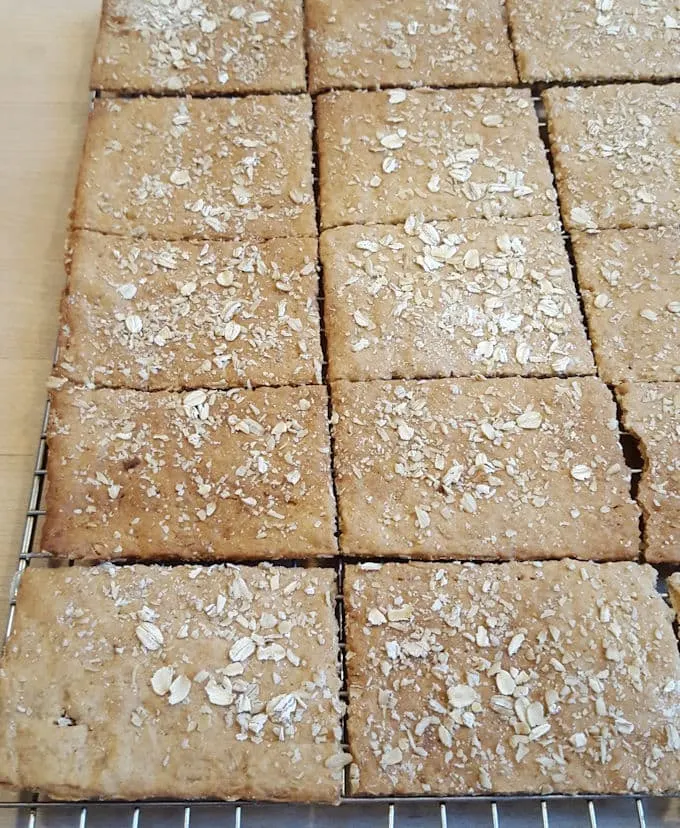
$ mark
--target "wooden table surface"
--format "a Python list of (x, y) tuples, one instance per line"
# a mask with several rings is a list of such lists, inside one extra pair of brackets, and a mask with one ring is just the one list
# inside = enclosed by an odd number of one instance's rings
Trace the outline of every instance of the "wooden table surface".
[(58, 300), (64, 283), (63, 254), (66, 227), (85, 129), (88, 109), (88, 74), (99, 11), (99, 0), (0, 0), (0, 179), (3, 195), (0, 204), (0, 361), (0, 517), (0, 614), (4, 628), (8, 584), (15, 567), (45, 398), (45, 382), (50, 370), (57, 328)]
[[(15, 568), (45, 398), (45, 382), (50, 370), (57, 328), (58, 300), (64, 283), (63, 254), (66, 227), (87, 119), (89, 69), (101, 0), (0, 0), (0, 189), (0, 379), (0, 529), (0, 624), (4, 632), (9, 582)], [(0, 812), (0, 828), (14, 824), (13, 814)]]

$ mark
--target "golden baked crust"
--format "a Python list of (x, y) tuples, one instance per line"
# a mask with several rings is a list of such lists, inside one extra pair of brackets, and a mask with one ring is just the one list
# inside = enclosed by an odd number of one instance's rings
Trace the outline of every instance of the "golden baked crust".
[(502, 0), (479, 0), (473, 5), (454, 4), (446, 0), (435, 0), (426, 4), (418, 0), (330, 0), (307, 0), (305, 7), (307, 26), (310, 89), (312, 93), (331, 88), (348, 88), (396, 86), (491, 84), (515, 83), (517, 78)]
[(347, 568), (345, 583), (348, 649), (350, 749), (354, 757), (350, 778), (354, 794), (576, 793), (668, 792), (676, 789), (680, 770), (680, 658), (671, 623), (672, 613), (655, 589), (656, 573), (651, 567), (630, 563), (599, 564), (562, 562), (469, 565), (413, 563)]
[(69, 283), (61, 305), (62, 322), (56, 374), (81, 384), (149, 390), (321, 383), (322, 365), (318, 301), (317, 246), (315, 239), (277, 239), (264, 242), (168, 242), (129, 239), (76, 230), (71, 242)]
[(636, 437), (644, 462), (637, 498), (644, 515), (643, 543), (645, 558), (651, 562), (680, 562), (680, 383), (625, 383), (616, 389), (622, 410), (624, 427)]
[(568, 230), (585, 230), (599, 228), (646, 227), (676, 223), (680, 204), (680, 169), (677, 136), (680, 129), (680, 84), (626, 84), (578, 88), (550, 88), (543, 93), (563, 220)]
[(488, 380), (473, 379), (352, 383), (340, 380), (332, 385), (335, 480), (338, 498), (341, 552), (351, 556), (405, 556), (430, 559), (536, 559), (571, 557), (601, 560), (635, 558), (639, 552), (638, 508), (629, 495), (630, 474), (617, 439), (618, 426), (614, 401), (608, 389), (595, 376), (572, 380), (511, 378)]
[(346, 224), (403, 222), (411, 214), (421, 212), (426, 220), (502, 216), (556, 215), (555, 193), (529, 90), (499, 89), (430, 90), (409, 91), (395, 89), (383, 92), (331, 92), (316, 99), (316, 113), (318, 134), (321, 224), (323, 228)]
[(680, 35), (676, 3), (672, 0), (650, 3), (633, 0), (599, 1), (594, 3), (585, 3), (580, 0), (564, 0), (558, 3), (547, 0), (507, 0), (508, 12), (519, 71), (523, 82), (558, 81), (671, 78), (680, 77)]
[(245, 0), (227, 8), (222, 0), (181, 0), (169, 3), (165, 0), (104, 0), (91, 77), (91, 88), (122, 93), (186, 93), (215, 94), (253, 92), (299, 92), (306, 88), (303, 34), (303, 13), (301, 0)]
[(336, 801), (340, 794), (342, 754), (334, 573), (330, 570), (269, 567), (105, 567), (29, 568), (22, 577), (14, 629), (0, 668), (0, 711), (4, 722), (0, 742), (0, 782), (19, 789), (34, 789), (60, 799), (102, 798), (134, 799), (151, 797)]
[(334, 501), (331, 487), (326, 388), (319, 385), (220, 392), (198, 389), (185, 394), (105, 389), (94, 390), (66, 387), (53, 393), (48, 432), (46, 515), (41, 543), (43, 549), (61, 557), (90, 559), (203, 560), (306, 558), (331, 555), (336, 551)]
[(593, 357), (587, 339), (558, 221), (544, 218), (484, 220), (472, 219), (428, 224), (411, 216), (404, 225), (349, 226), (323, 231), (320, 244), (324, 283), (324, 308), (330, 378), (355, 380), (483, 375), (487, 376), (524, 375), (544, 376), (594, 373)]
[(270, 95), (211, 99), (144, 98), (95, 100), (90, 120), (74, 205), (74, 227), (122, 235), (146, 235), (162, 239), (311, 236), (317, 235), (312, 181), (311, 100), (307, 95)]
[(621, 231), (610, 230), (595, 234), (576, 233), (572, 238), (578, 278), (599, 374), (607, 384), (618, 384), (628, 379), (638, 381), (672, 381), (680, 379), (680, 260), (677, 255), (680, 244), (680, 231), (676, 228), (657, 228), (646, 230), (630, 229)]

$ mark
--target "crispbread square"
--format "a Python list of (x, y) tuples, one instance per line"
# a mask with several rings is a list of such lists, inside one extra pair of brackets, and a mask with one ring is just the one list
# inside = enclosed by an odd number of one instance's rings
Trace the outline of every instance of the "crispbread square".
[(346, 568), (345, 590), (349, 700), (349, 741), (355, 764), (351, 766), (351, 792), (357, 795), (535, 793), (630, 793), (675, 791), (680, 773), (680, 660), (671, 622), (672, 613), (655, 589), (656, 573), (650, 566), (627, 563), (552, 562), (536, 565), (521, 563), (469, 565), (412, 563)]
[(680, 260), (677, 255), (680, 248), (680, 230), (671, 228), (608, 230), (595, 235), (579, 233), (572, 236), (578, 278), (599, 373), (607, 384), (618, 384), (628, 379), (638, 381), (671, 381), (680, 379)]
[(318, 304), (317, 245), (314, 239), (279, 239), (262, 242), (165, 242), (122, 238), (77, 230), (72, 239), (69, 281), (62, 303), (62, 324), (56, 373), (81, 384), (150, 390), (320, 383), (322, 360)]
[(644, 463), (637, 499), (642, 508), (644, 519), (643, 544), (646, 559), (651, 562), (680, 562), (680, 383), (625, 383), (617, 388), (617, 395), (622, 409), (624, 427), (637, 438)]
[(603, 0), (591, 4), (576, 0), (554, 3), (549, 0), (507, 0), (512, 35), (521, 79), (526, 82), (547, 81), (621, 80), (673, 78), (680, 76), (680, 23), (670, 12), (678, 10), (672, 2), (642, 3), (637, 0), (618, 0), (614, 3)]
[(58, 556), (82, 559), (202, 560), (211, 562), (234, 559), (306, 558), (331, 555), (336, 551), (334, 502), (331, 487), (326, 388), (322, 386), (223, 391), (194, 390), (186, 394), (106, 389), (90, 390), (66, 387), (53, 393), (48, 434), (46, 512), (41, 548)]
[(34, 789), (60, 799), (110, 798), (131, 800), (150, 797), (335, 801), (339, 798), (343, 762), (337, 627), (334, 614), (335, 578), (331, 570), (267, 567), (100, 567), (29, 568), (22, 577), (14, 628), (0, 670), (0, 709), (4, 724), (0, 738), (0, 781), (19, 789)]
[(145, 235), (160, 239), (315, 236), (316, 226), (312, 180), (311, 103), (309, 96), (270, 95), (223, 99), (138, 99), (94, 101), (74, 205), (74, 227), (122, 235)]
[(443, 86), (515, 83), (517, 78), (502, 0), (481, 0), (473, 5), (458, 5), (442, 0), (424, 5), (420, 0), (370, 0), (308, 0), (305, 5), (308, 33), (310, 88), (312, 93), (333, 88), (347, 88), (432, 85)]
[(426, 220), (502, 216), (555, 215), (556, 197), (529, 90), (503, 89), (429, 90), (409, 91), (395, 89), (382, 92), (331, 92), (317, 98), (321, 223), (323, 228), (346, 224), (403, 222), (410, 214), (421, 212)]
[(334, 469), (340, 520), (340, 547), (344, 555), (365, 557), (404, 556), (429, 559), (539, 559), (565, 557), (605, 560), (637, 557), (639, 551), (638, 508), (629, 496), (630, 477), (617, 436), (616, 408), (610, 391), (595, 377), (568, 380), (512, 378), (488, 380), (472, 379), (352, 383), (340, 380), (332, 385), (334, 433)]
[(228, 6), (221, 0), (104, 0), (91, 77), (91, 88), (120, 93), (164, 93), (215, 94), (257, 92), (288, 92), (301, 91), (306, 88), (302, 0), (245, 0), (237, 5)]
[(680, 84), (652, 85), (646, 83), (575, 88), (551, 88), (542, 93), (546, 108), (562, 215), (568, 230), (581, 230), (653, 226), (676, 223), (680, 204), (680, 166), (678, 162), (677, 134), (680, 129)]
[(323, 232), (320, 245), (325, 287), (325, 318), (330, 378), (355, 380), (483, 375), (565, 375), (594, 373), (594, 366), (558, 221), (544, 218), (490, 221), (473, 219), (434, 223), (407, 222), (406, 226), (377, 225), (340, 227)]

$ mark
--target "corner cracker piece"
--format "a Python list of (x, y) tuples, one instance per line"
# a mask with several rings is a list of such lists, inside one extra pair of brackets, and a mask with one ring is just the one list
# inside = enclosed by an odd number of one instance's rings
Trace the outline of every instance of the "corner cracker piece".
[(4, 724), (0, 738), (0, 783), (62, 799), (215, 798), (337, 802), (339, 798), (343, 765), (341, 715), (334, 573), (328, 570), (267, 567), (120, 567), (28, 569), (22, 578), (14, 627), (0, 670), (0, 714)]
[(320, 383), (322, 360), (318, 306), (317, 247), (315, 239), (277, 239), (265, 242), (165, 242), (127, 239), (78, 230), (73, 236), (68, 286), (62, 302), (62, 324), (56, 373), (81, 384), (136, 388), (145, 390)]
[(202, 560), (305, 558), (335, 554), (335, 507), (331, 487), (326, 388), (316, 386), (217, 392), (199, 389), (183, 394), (104, 389), (86, 390), (68, 387), (53, 393), (48, 435), (46, 515), (41, 548), (58, 556), (85, 559)]
[(378, 570), (347, 567), (345, 583), (349, 690), (349, 741), (355, 764), (350, 768), (351, 792), (356, 795), (537, 793), (661, 793), (676, 790), (680, 769), (680, 661), (669, 609), (655, 589), (656, 571), (635, 563), (597, 564), (568, 561), (532, 565), (516, 563), (496, 565), (385, 564)]
[(645, 227), (676, 223), (680, 204), (680, 84), (655, 85), (645, 84), (629, 84), (576, 88), (551, 88), (542, 93), (547, 112), (550, 137), (563, 219), (568, 230), (588, 230), (599, 228)]
[(592, 377), (572, 380), (511, 378), (492, 380), (473, 379), (355, 383), (340, 381), (332, 385), (336, 485), (339, 509), (342, 553), (352, 556), (403, 556), (434, 559), (533, 559), (567, 557), (605, 560), (637, 557), (639, 549), (638, 510), (629, 495), (630, 478), (617, 437), (618, 427), (614, 400), (604, 384)]
[(626, 383), (616, 389), (623, 413), (623, 424), (637, 439), (644, 463), (637, 499), (642, 508), (644, 519), (643, 545), (646, 559), (651, 562), (680, 562), (680, 383), (667, 382), (652, 384)]
[(644, 2), (637, 0), (599, 0), (585, 4), (582, 0), (565, 0), (556, 4), (550, 0), (507, 0), (511, 28), (521, 79), (526, 82), (547, 81), (609, 80), (677, 78), (680, 74), (680, 10), (675, 0)]
[(529, 90), (497, 89), (408, 91), (397, 89), (381, 92), (332, 92), (317, 98), (321, 223), (324, 228), (346, 224), (402, 222), (413, 213), (421, 212), (426, 220), (474, 217), (556, 215), (556, 197)]
[(544, 375), (594, 373), (594, 367), (558, 222), (543, 218), (489, 221), (473, 219), (427, 224), (410, 216), (404, 227), (387, 225), (341, 227), (323, 232), (320, 245), (325, 287), (325, 316), (330, 378), (353, 380), (475, 375)]
[(313, 236), (317, 233), (312, 182), (311, 107), (310, 97), (273, 95), (228, 99), (170, 99), (95, 100), (85, 146), (74, 207), (74, 227), (122, 235), (147, 235), (160, 239), (209, 238)]
[(213, 94), (256, 92), (300, 92), (306, 88), (302, 0), (243, 0), (237, 6), (217, 0), (104, 0), (91, 77), (91, 88), (121, 93), (174, 92)]
[(599, 374), (607, 384), (616, 384), (628, 379), (639, 381), (673, 381), (680, 378), (680, 231), (672, 227), (645, 230), (604, 231), (595, 235), (579, 233), (572, 237), (578, 277)]
[(502, 0), (483, 0), (472, 5), (461, 5), (442, 0), (424, 4), (417, 0), (372, 0), (368, 3), (358, 0), (309, 0), (305, 5), (308, 29), (308, 47), (310, 70), (310, 88), (312, 93), (331, 88), (432, 85), (437, 86), (516, 83), (517, 78)]

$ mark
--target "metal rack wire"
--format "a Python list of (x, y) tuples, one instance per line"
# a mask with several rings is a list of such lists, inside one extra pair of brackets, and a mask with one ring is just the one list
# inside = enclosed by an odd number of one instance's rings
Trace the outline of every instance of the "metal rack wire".
[(161, 825), (195, 828), (218, 824), (227, 828), (253, 828), (277, 823), (281, 826), (344, 828), (351, 826), (397, 828), (407, 824), (432, 828), (454, 828), (458, 826), (487, 825), (493, 828), (564, 828), (568, 827), (601, 828), (617, 825), (638, 828), (680, 824), (680, 811), (674, 807), (659, 805), (660, 800), (645, 800), (633, 797), (605, 797), (594, 799), (575, 797), (505, 797), (497, 799), (470, 797), (439, 800), (416, 798), (408, 800), (344, 799), (339, 807), (288, 806), (253, 803), (196, 803), (168, 802), (146, 803), (90, 803), (86, 804), (25, 802), (14, 804), (2, 803), (0, 808), (15, 808), (18, 813), (17, 825), (32, 828), (47, 826), (51, 828), (87, 828), (96, 824), (144, 828)]

